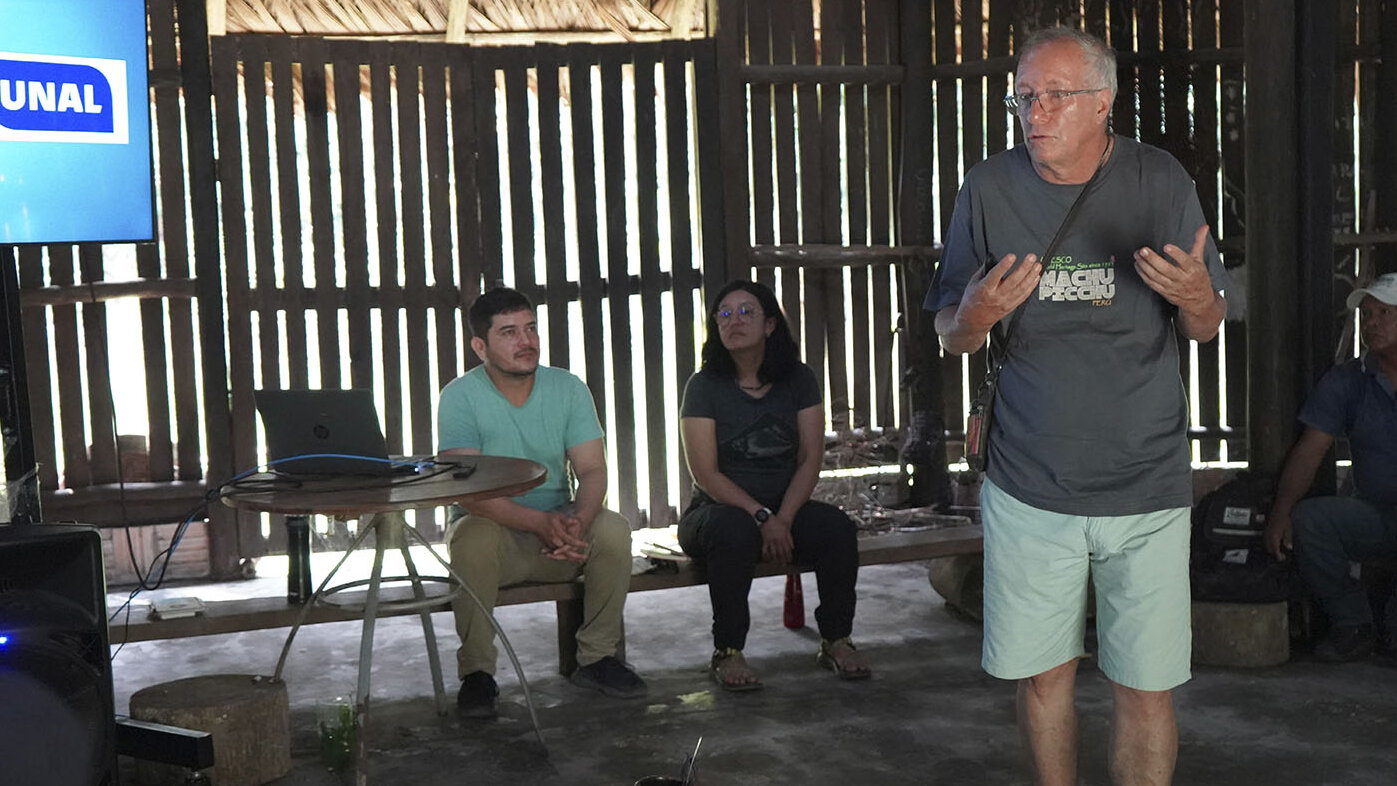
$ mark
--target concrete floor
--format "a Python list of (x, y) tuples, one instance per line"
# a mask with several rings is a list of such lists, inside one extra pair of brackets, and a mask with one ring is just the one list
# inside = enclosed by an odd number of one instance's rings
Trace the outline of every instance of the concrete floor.
[[(485, 722), (436, 717), (421, 628), (414, 617), (381, 620), (376, 638), (367, 784), (548, 784), (625, 786), (646, 775), (677, 775), (682, 759), (701, 737), (697, 781), (706, 786), (737, 784), (1020, 784), (1028, 781), (1014, 724), (1013, 685), (987, 677), (979, 668), (980, 628), (948, 614), (919, 563), (864, 568), (854, 638), (875, 662), (876, 676), (865, 683), (843, 683), (814, 665), (817, 637), (811, 628), (793, 632), (782, 627), (782, 579), (758, 579), (752, 594), (754, 626), (746, 652), (766, 683), (765, 691), (725, 694), (706, 679), (710, 623), (706, 590), (700, 587), (637, 594), (626, 605), (629, 658), (651, 685), (647, 700), (612, 700), (576, 688), (557, 674), (552, 604), (506, 607), (496, 615), (517, 650), (532, 689), (548, 754), (536, 743), (516, 676), (501, 655), (501, 718)], [(1193, 680), (1176, 692), (1181, 742), (1176, 784), (1397, 784), (1397, 669), (1377, 660), (1334, 667), (1299, 656), (1281, 667), (1247, 670), (1198, 667)], [(359, 636), (357, 622), (308, 627), (299, 633), (285, 673), (291, 704), (293, 768), (279, 786), (352, 783), (352, 776), (328, 773), (319, 761), (313, 709), (316, 699), (354, 691)], [(113, 664), (118, 712), (125, 712), (131, 694), (142, 687), (178, 678), (215, 673), (272, 673), (285, 630), (127, 645)], [(1082, 784), (1104, 784), (1110, 687), (1088, 659), (1079, 673)], [(454, 703), (454, 634), (448, 614), (434, 618)], [(175, 588), (165, 593), (216, 596), (221, 588)], [(807, 611), (815, 605), (814, 580), (805, 577)], [(135, 783), (130, 760), (123, 760), (123, 786)], [(275, 578), (246, 583), (275, 591)], [(264, 562), (263, 576), (285, 575)]]

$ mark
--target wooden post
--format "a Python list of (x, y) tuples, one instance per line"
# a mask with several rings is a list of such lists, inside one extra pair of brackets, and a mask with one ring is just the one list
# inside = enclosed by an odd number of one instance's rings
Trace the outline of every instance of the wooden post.
[[(1397, 121), (1397, 59), (1397, 3), (1387, 2), (1381, 8), (1380, 61), (1373, 93), (1376, 98), (1376, 128), (1392, 128), (1391, 124)], [(1397, 228), (1397, 182), (1392, 175), (1397, 169), (1397, 149), (1390, 143), (1375, 144), (1371, 179), (1376, 195), (1377, 226), (1388, 229)], [(1389, 243), (1378, 247), (1374, 274), (1397, 272), (1397, 245)]]
[[(931, 19), (929, 3), (904, 0), (900, 5), (901, 53), (906, 70), (902, 91), (900, 150), (901, 169), (898, 186), (898, 244), (931, 247), (936, 229), (933, 220), (933, 170), (936, 152), (932, 136)], [(946, 501), (949, 495), (939, 343), (933, 325), (934, 316), (921, 308), (934, 266), (933, 259), (922, 257), (905, 262), (902, 276), (906, 363), (911, 372), (911, 412), (904, 414), (904, 431), (917, 415), (921, 425), (917, 436), (934, 447), (929, 458), (915, 449), (907, 458), (917, 466), (908, 500), (916, 505), (928, 505)], [(954, 153), (941, 149), (942, 156)]]
[[(188, 132), (189, 188), (200, 327), (208, 463), (207, 484), (211, 489), (232, 475), (228, 424), (232, 421), (227, 394), (228, 386), (227, 363), (224, 346), (224, 312), (217, 198), (218, 177), (213, 144), (212, 85), (205, 3), (200, 0), (177, 0), (181, 53), (180, 64)], [(235, 514), (222, 505), (209, 505), (210, 569), (213, 579), (237, 577), (240, 558)], [(180, 433), (181, 453), (197, 446), (197, 435)], [(190, 470), (181, 462), (182, 473)]]
[(1298, 161), (1296, 71), (1296, 0), (1246, 0), (1244, 45), (1246, 70), (1246, 223), (1248, 396), (1247, 433), (1249, 462), (1256, 471), (1277, 472), (1292, 441), (1291, 425), (1300, 402), (1300, 367), (1293, 355), (1301, 340), (1299, 321), (1291, 304), (1299, 302), (1299, 178), (1296, 167), (1276, 163)]
[[(1337, 326), (1343, 299), (1335, 300), (1335, 145), (1336, 63), (1338, 51), (1338, 11), (1329, 0), (1299, 0), (1297, 11), (1297, 101), (1306, 110), (1298, 115), (1299, 179), (1299, 284), (1301, 297), (1296, 300), (1299, 311), (1294, 317), (1302, 328), (1304, 352), (1299, 356), (1298, 400), (1303, 401), (1314, 384), (1332, 366)], [(1314, 491), (1334, 494), (1335, 476), (1333, 461), (1325, 461)], [(1292, 438), (1298, 435), (1299, 423), (1293, 416), (1276, 430)]]

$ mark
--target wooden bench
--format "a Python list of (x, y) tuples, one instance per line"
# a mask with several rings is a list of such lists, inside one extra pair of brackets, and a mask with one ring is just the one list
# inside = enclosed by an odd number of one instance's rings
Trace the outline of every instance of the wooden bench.
[[(289, 603), (282, 597), (258, 597), (245, 599), (205, 602), (205, 610), (196, 616), (172, 619), (155, 619), (144, 611), (133, 611), (128, 622), (119, 616), (109, 624), (111, 643), (136, 642), (280, 628), (294, 625), (303, 608)], [(927, 560), (952, 555), (981, 553), (983, 544), (980, 526), (967, 525), (934, 529), (866, 536), (859, 540), (860, 566)], [(552, 601), (556, 604), (560, 673), (569, 674), (575, 666), (575, 633), (582, 621), (582, 585), (580, 581), (557, 583), (525, 583), (501, 588), (496, 606)], [(687, 562), (679, 562), (674, 572), (654, 572), (632, 576), (630, 591), (634, 593), (704, 584), (704, 573)], [(305, 624), (362, 620), (351, 604), (362, 606), (363, 591), (342, 593), (339, 601), (351, 606), (347, 608), (321, 603), (309, 609)], [(809, 567), (759, 563), (756, 577), (783, 575), (789, 570), (810, 571)], [(384, 599), (406, 599), (408, 587), (385, 587)], [(451, 609), (445, 596), (429, 610), (442, 613)], [(414, 611), (382, 610), (380, 617), (418, 613)]]

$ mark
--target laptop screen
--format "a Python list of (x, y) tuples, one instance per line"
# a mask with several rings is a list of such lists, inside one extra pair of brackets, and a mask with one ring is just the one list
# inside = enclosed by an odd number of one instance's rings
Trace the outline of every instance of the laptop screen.
[(297, 475), (387, 475), (393, 472), (371, 391), (362, 389), (274, 390), (254, 391), (254, 400), (265, 428), (269, 468), (279, 473)]

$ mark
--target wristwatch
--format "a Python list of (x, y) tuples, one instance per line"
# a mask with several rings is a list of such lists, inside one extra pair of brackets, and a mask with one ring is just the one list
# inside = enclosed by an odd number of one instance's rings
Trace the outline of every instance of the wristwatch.
[(753, 517), (759, 525), (767, 522), (772, 515), (772, 511), (767, 507), (763, 506), (753, 513)]

